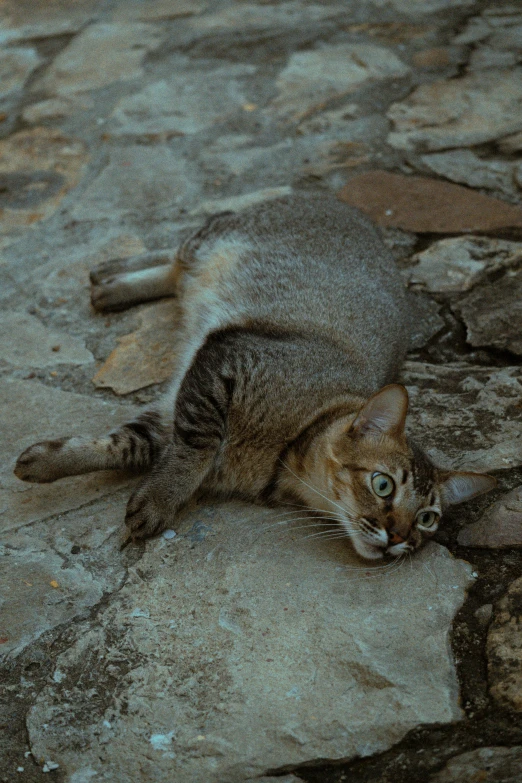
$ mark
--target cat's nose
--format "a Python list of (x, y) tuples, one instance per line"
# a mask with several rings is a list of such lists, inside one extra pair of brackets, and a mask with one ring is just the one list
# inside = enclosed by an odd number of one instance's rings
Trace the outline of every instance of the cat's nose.
[(401, 536), (399, 535), (395, 529), (391, 529), (393, 530), (388, 531), (388, 539), (389, 545), (394, 545), (402, 543), (404, 543), (405, 539)]

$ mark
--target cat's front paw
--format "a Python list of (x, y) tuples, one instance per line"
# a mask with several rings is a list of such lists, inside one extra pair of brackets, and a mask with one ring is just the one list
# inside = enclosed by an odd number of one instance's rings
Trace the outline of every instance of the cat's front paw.
[(57, 480), (65, 475), (61, 462), (60, 457), (66, 439), (60, 439), (40, 442), (34, 444), (28, 448), (19, 456), (13, 473), (22, 481), (37, 483), (48, 483)]
[(153, 488), (147, 480), (146, 482), (139, 486), (128, 501), (125, 519), (125, 523), (129, 529), (131, 538), (146, 538), (157, 534), (167, 528), (170, 515), (166, 514), (165, 510), (154, 496), (154, 492)]

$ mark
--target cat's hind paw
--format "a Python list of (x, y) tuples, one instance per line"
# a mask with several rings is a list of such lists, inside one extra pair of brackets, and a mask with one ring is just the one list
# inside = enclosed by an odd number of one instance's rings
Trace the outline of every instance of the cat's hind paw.
[(60, 453), (63, 449), (66, 438), (61, 439), (45, 441), (34, 444), (25, 450), (19, 457), (15, 466), (14, 473), (20, 480), (35, 483), (47, 483), (52, 482), (66, 475), (64, 471)]

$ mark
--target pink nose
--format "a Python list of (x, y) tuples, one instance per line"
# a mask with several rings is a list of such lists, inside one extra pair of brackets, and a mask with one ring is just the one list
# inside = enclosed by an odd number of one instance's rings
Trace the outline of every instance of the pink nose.
[(390, 545), (392, 545), (399, 544), (404, 542), (404, 538), (403, 538), (394, 530), (392, 530), (388, 532), (388, 540)]

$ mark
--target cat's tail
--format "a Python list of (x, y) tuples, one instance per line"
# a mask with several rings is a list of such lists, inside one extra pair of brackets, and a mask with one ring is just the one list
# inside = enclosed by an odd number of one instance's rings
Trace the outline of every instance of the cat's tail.
[(14, 472), (19, 479), (29, 482), (42, 483), (52, 482), (63, 477), (104, 470), (120, 469), (144, 472), (151, 468), (170, 439), (172, 427), (166, 424), (165, 417), (159, 408), (146, 410), (132, 421), (99, 438), (79, 437), (68, 437), (40, 442), (32, 445), (21, 454), (17, 461)]

